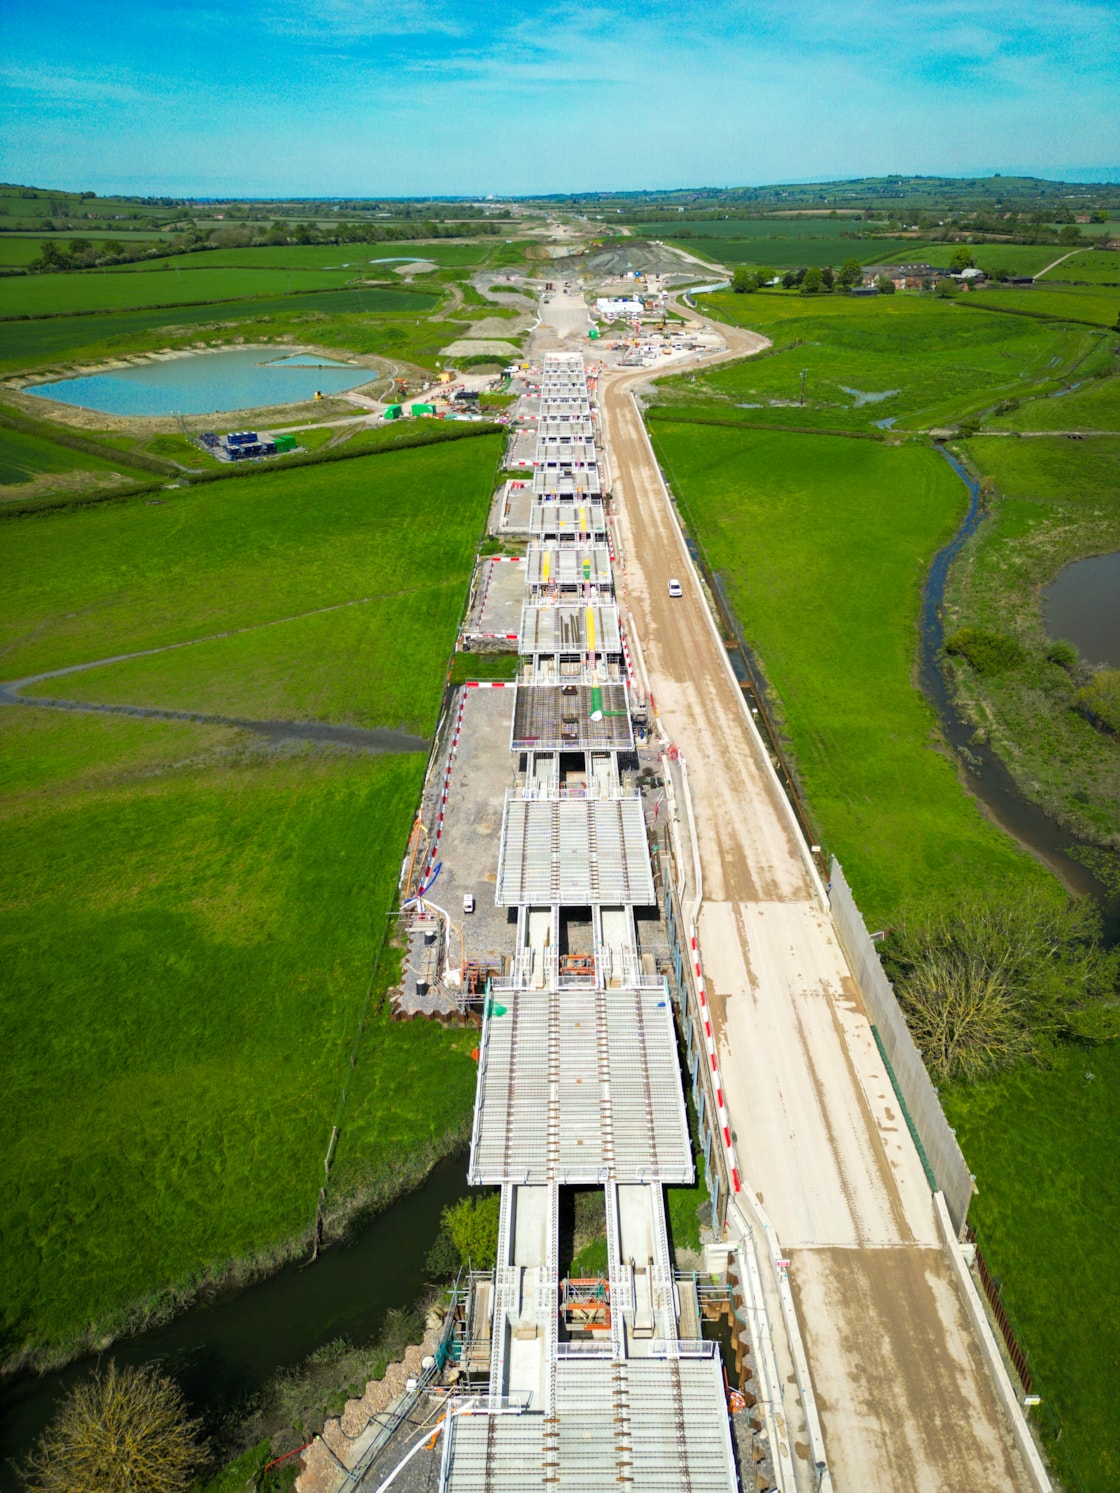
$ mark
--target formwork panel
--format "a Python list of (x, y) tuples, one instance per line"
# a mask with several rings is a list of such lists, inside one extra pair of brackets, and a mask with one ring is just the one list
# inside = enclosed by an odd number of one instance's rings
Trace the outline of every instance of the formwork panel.
[(529, 587), (541, 590), (552, 586), (564, 588), (589, 585), (601, 590), (612, 588), (613, 576), (608, 546), (604, 544), (561, 546), (535, 543), (530, 545), (526, 558), (526, 582)]
[(641, 798), (598, 799), (588, 798), (525, 799), (512, 794), (507, 796), (503, 819), (496, 901), (497, 906), (588, 906), (597, 904), (650, 906), (656, 901)]
[(618, 607), (610, 602), (567, 602), (562, 600), (554, 603), (527, 603), (522, 610), (519, 631), (519, 652), (524, 655), (595, 652), (605, 654), (618, 654), (622, 647)]
[(617, 1181), (683, 1184), (692, 1181), (693, 1167), (672, 1016), (664, 991), (502, 991), (491, 998), (483, 1033), (469, 1176), (472, 1184)]

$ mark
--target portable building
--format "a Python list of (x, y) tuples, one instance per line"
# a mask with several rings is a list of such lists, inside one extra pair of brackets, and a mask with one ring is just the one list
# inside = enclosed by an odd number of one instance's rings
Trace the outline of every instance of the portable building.
[(383, 418), (386, 420), (396, 420), (402, 417), (402, 406), (399, 404), (390, 404), (384, 409)]
[(411, 412), (412, 416), (435, 415), (435, 405), (428, 403), (413, 403), (411, 406)]
[(296, 449), (298, 443), (296, 437), (291, 434), (280, 434), (275, 437), (275, 449), (277, 453), (287, 452)]

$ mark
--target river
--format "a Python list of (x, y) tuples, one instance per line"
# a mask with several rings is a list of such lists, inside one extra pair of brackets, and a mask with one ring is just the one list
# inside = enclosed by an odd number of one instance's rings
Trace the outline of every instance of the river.
[[(172, 1321), (114, 1345), (110, 1352), (119, 1364), (158, 1363), (179, 1382), (194, 1412), (212, 1423), (265, 1385), (279, 1370), (299, 1364), (316, 1349), (343, 1335), (358, 1345), (376, 1338), (390, 1308), (410, 1306), (426, 1287), (425, 1258), (438, 1232), (442, 1209), (468, 1193), (463, 1155), (437, 1164), (423, 1185), (371, 1219), (350, 1242), (325, 1249), (312, 1267), (291, 1265), (249, 1287), (215, 1294)], [(63, 1394), (97, 1362), (89, 1356), (45, 1376), (23, 1375), (0, 1386), (0, 1491), (13, 1493), (22, 1488), (10, 1459), (22, 1460), (47, 1424)]]

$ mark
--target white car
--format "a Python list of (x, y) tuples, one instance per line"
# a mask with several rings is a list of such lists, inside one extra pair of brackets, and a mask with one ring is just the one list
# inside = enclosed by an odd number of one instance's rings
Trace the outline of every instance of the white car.
[(463, 914), (468, 915), (474, 914), (475, 909), (475, 899), (474, 895), (469, 893), (464, 895), (463, 900)]
[(681, 598), (683, 595), (683, 590), (680, 581), (674, 578), (668, 581), (668, 593), (671, 598)]

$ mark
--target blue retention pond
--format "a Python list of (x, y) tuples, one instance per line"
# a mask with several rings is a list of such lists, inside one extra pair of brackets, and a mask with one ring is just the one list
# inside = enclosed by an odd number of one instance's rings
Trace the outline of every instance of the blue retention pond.
[(338, 393), (376, 379), (376, 369), (340, 363), (315, 355), (280, 349), (253, 348), (197, 353), (183, 357), (139, 363), (125, 368), (28, 387), (26, 393), (110, 414), (133, 416), (197, 415), (288, 404), (313, 398), (315, 392)]

